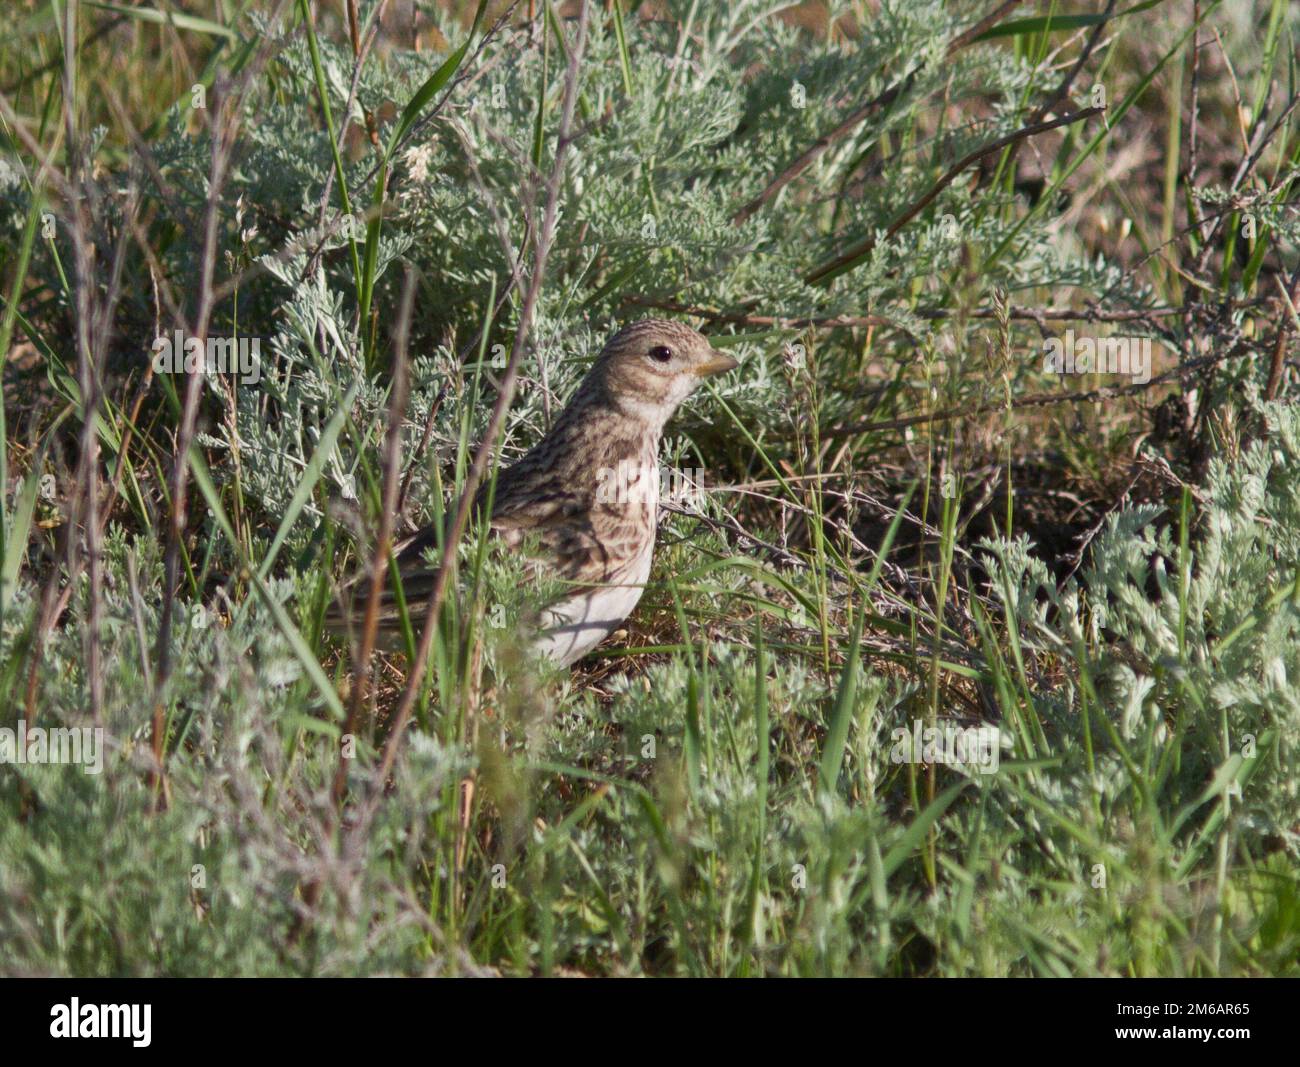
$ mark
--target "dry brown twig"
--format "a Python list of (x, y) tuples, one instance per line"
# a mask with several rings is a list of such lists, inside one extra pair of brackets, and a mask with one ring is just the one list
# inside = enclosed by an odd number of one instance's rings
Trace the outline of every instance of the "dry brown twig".
[[(189, 453), (194, 437), (204, 377), (201, 370), (187, 375), (181, 418), (176, 437), (176, 450), (170, 481), (167, 535), (164, 557), (164, 588), (155, 657), (156, 682), (152, 729), (152, 749), (158, 770), (155, 785), (161, 787), (163, 774), (167, 699), (166, 686), (171, 670), (171, 636), (175, 600), (179, 583), (179, 558), (187, 521)], [(243, 97), (278, 45), (269, 37), (228, 95), (217, 82), (213, 85), (214, 106), (207, 115), (211, 145), (206, 205), (204, 215), (197, 304), (191, 335), (204, 345), (216, 300), (214, 280), (219, 238), (218, 227), (219, 206), (242, 113)], [(281, 0), (271, 20), (277, 25), (290, 0)]]
[(1136, 394), (1177, 379), (1189, 368), (1203, 367), (1224, 362), (1254, 347), (1242, 340), (1221, 354), (1202, 358), (1152, 377), (1148, 381), (1121, 386), (1105, 386), (1094, 389), (1067, 393), (1044, 393), (1030, 394), (1016, 398), (1009, 405), (1004, 401), (948, 408), (920, 415), (877, 422), (853, 424), (822, 429), (820, 434), (824, 437), (852, 436), (865, 433), (898, 430), (913, 426), (1005, 411), (1009, 407), (1013, 409), (1046, 406), (1062, 403), (1089, 402)]
[(1279, 392), (1284, 371), (1287, 342), (1293, 328), (1300, 332), (1300, 325), (1297, 320), (1297, 304), (1300, 300), (1300, 266), (1293, 273), (1289, 283), (1284, 283), (1280, 277), (1275, 278), (1279, 291), (1280, 299), (1285, 311), (1277, 329), (1270, 365), (1270, 370), (1265, 390), (1265, 399), (1269, 401), (1275, 400)]
[[(922, 68), (916, 67), (898, 83), (857, 107), (838, 124), (797, 157), (767, 184), (763, 190), (734, 213), (731, 220), (738, 224), (747, 220), (828, 151), (836, 143), (857, 127), (871, 115), (889, 106), (911, 87)], [(949, 56), (972, 43), (981, 35), (998, 23), (1020, 4), (1021, 0), (1007, 0), (1003, 4), (950, 42), (945, 54)]]
[[(910, 205), (886, 230), (884, 240), (889, 241), (906, 225), (938, 197), (940, 193), (969, 167), (980, 160), (1024, 139), (1101, 114), (1106, 110), (1102, 107), (1090, 107), (1052, 119), (1027, 125), (974, 150), (950, 167), (926, 193)], [(818, 266), (804, 276), (806, 284), (815, 284), (830, 280), (870, 253), (878, 242), (873, 234), (857, 241), (837, 256)]]
[(585, 50), (590, 3), (584, 0), (577, 23), (576, 37), (569, 47), (563, 98), (553, 165), (544, 190), (545, 197), (541, 225), (536, 235), (533, 267), (522, 303), (516, 335), (488, 425), (465, 478), (462, 493), (446, 535), (432, 588), (422, 612), (423, 625), (416, 653), (408, 669), (406, 684), (391, 722), (388, 735), (373, 777), (368, 797), (351, 830), (361, 834), (369, 824), (397, 758), (398, 750), (424, 688), (426, 669), (439, 626), (442, 605), (453, 574), (456, 549), (467, 525), (476, 492), (486, 473), (515, 390), (521, 361), (544, 279), (547, 259), (554, 242), (566, 157), (571, 143), (581, 62)]
[[(369, 592), (361, 632), (361, 639), (354, 663), (354, 680), (348, 712), (343, 731), (344, 737), (355, 736), (361, 725), (366, 705), (372, 656), (375, 648), (380, 606), (392, 543), (393, 526), (397, 514), (402, 464), (401, 447), (409, 380), (408, 345), (415, 290), (414, 268), (407, 266), (395, 334), (395, 349), (383, 465), (384, 475), (378, 532), (369, 568)], [(332, 788), (332, 798), (336, 806), (341, 806), (345, 797), (349, 759), (341, 748)]]
[[(898, 325), (892, 318), (880, 315), (785, 316), (763, 315), (727, 311), (647, 296), (628, 294), (621, 299), (627, 304), (687, 314), (717, 322), (780, 329), (804, 329), (815, 327), (832, 329)], [(1007, 313), (1012, 320), (1035, 321), (1128, 322), (1182, 315), (1183, 307), (1136, 309), (1105, 309), (1090, 305), (1079, 309), (1057, 307), (1037, 308), (1009, 308)], [(993, 308), (952, 309), (938, 308), (916, 308), (907, 313), (924, 320), (941, 320), (953, 318), (996, 319), (999, 313)]]

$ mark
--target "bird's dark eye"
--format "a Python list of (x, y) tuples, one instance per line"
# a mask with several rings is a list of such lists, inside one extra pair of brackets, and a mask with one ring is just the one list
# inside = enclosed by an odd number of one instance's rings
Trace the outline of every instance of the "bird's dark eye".
[(648, 353), (650, 357), (657, 362), (666, 363), (672, 359), (673, 354), (671, 349), (666, 346), (660, 345), (651, 348)]

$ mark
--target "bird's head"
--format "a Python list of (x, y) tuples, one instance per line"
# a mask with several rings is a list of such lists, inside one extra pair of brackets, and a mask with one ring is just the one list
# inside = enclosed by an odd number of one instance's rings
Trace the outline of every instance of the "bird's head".
[(624, 327), (608, 341), (592, 370), (591, 377), (599, 382), (611, 400), (624, 412), (662, 426), (703, 379), (736, 368), (737, 360), (713, 348), (706, 337), (682, 323), (658, 319), (646, 319)]

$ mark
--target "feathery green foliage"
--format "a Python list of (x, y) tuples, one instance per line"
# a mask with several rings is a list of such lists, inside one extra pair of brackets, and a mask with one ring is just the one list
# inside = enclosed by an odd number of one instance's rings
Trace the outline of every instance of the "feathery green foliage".
[[(416, 48), (390, 25), (358, 69), (346, 25), (303, 23), (305, 5), (217, 3), (225, 19), (149, 22), (150, 8), (86, 13), (79, 77), (103, 76), (105, 99), (62, 100), (54, 19), (38, 10), (20, 25), (38, 57), (0, 61), (0, 358), (5, 388), (0, 585), (0, 727), (102, 727), (103, 769), (9, 761), (0, 768), (0, 971), (47, 974), (1295, 975), (1300, 952), (1300, 432), (1293, 363), (1281, 285), (1297, 296), (1295, 9), (1279, 2), (1200, 6), (1234, 62), (1231, 80), (1203, 56), (1200, 178), (1175, 132), (1167, 160), (1153, 131), (1182, 112), (1194, 27), (1172, 4), (1098, 20), (1027, 17), (965, 41), (985, 7), (932, 0), (834, 4), (830, 20), (749, 0), (721, 5), (669, 1), (654, 20), (618, 4), (591, 8), (556, 236), (500, 449), (506, 462), (541, 437), (615, 326), (651, 312), (702, 320), (743, 366), (692, 400), (669, 433), (665, 464), (706, 471), (704, 492), (664, 516), (651, 584), (629, 626), (570, 676), (541, 672), (520, 650), (515, 627), (536, 589), (476, 531), (465, 541), (414, 721), (386, 780), (376, 780), (407, 658), (382, 658), (357, 736), (344, 736), (356, 651), (321, 628), (337, 585), (373, 558), (392, 374), (409, 353), (401, 521), (438, 522), (458, 499), (518, 329), (554, 158), (574, 19), (439, 9)], [(151, 341), (191, 321), (205, 289), (203, 233), (212, 212), (213, 336), (261, 339), (258, 381), (207, 373), (187, 479), (189, 496), (166, 678), (158, 675), (171, 485), (186, 380), (148, 371)], [(1063, 307), (1082, 334), (1153, 340), (1165, 385), (1045, 406), (1040, 395), (1116, 385), (1103, 375), (1064, 379), (1044, 368), (1043, 338), (1064, 336)], [(80, 159), (91, 181), (98, 412), (83, 404), (75, 329), (83, 313), (70, 199), (40, 171), (37, 145), (68, 176)], [(96, 586), (84, 565), (78, 426), (97, 433), (106, 514)], [(905, 758), (904, 735), (944, 727), (984, 730), (997, 768)], [(1241, 131), (1224, 126), (1234, 82), (1260, 159), (1239, 179)], [(226, 108), (239, 121), (214, 201), (212, 129)], [(169, 48), (182, 49), (207, 97), (161, 79)], [(407, 346), (399, 352), (396, 315), (407, 276), (417, 288)], [(92, 723), (88, 645), (100, 650), (104, 701)], [(165, 723), (163, 776), (150, 753), (155, 707)], [(341, 812), (330, 788), (342, 757), (347, 798)], [(165, 88), (141, 96), (147, 63)], [(65, 104), (81, 140), (63, 143)]]

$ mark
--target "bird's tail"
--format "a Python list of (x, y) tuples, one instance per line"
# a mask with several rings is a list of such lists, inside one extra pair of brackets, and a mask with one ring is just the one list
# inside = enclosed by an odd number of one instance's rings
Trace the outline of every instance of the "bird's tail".
[[(396, 577), (391, 567), (385, 570), (380, 588), (376, 608), (376, 625), (379, 647), (401, 647), (404, 633), (403, 613), (416, 636), (420, 633), (438, 571), (421, 560), (402, 559), (399, 555)], [(371, 572), (367, 569), (341, 587), (326, 612), (324, 623), (326, 630), (337, 635), (357, 639), (364, 631), (373, 591)]]

